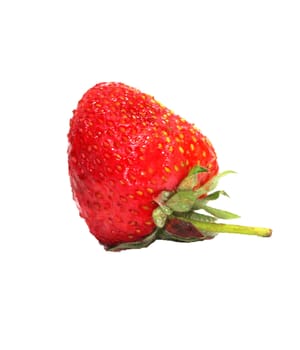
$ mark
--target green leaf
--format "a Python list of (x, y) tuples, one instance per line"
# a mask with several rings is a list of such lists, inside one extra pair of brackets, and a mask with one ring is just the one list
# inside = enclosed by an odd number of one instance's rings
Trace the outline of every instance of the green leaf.
[(211, 200), (216, 200), (222, 195), (229, 197), (227, 193), (224, 191), (218, 191), (214, 192), (202, 199), (197, 199), (194, 204), (193, 209), (193, 210), (197, 210), (200, 209), (205, 205)]
[(198, 195), (198, 197), (202, 196), (202, 195), (207, 193), (213, 190), (217, 187), (219, 180), (226, 175), (236, 173), (233, 171), (227, 170), (229, 171), (225, 171), (215, 176), (209, 181), (202, 186), (196, 191), (195, 191)]
[(223, 219), (232, 219), (239, 218), (241, 217), (233, 213), (219, 209), (214, 208), (204, 205), (202, 207), (203, 211), (204, 210), (212, 215), (213, 215), (218, 218)]
[(204, 172), (208, 172), (208, 169), (200, 166), (198, 165), (195, 166), (189, 171), (188, 176), (201, 173)]
[(151, 244), (156, 240), (159, 233), (161, 229), (160, 228), (156, 228), (152, 233), (141, 240), (132, 242), (121, 243), (114, 246), (107, 246), (104, 248), (108, 251), (116, 252), (119, 251), (129, 249), (136, 249), (148, 247)]
[(204, 202), (205, 201), (207, 202), (211, 200), (215, 200), (217, 199), (221, 196), (223, 195), (224, 196), (229, 197), (229, 196), (226, 192), (221, 190), (222, 191), (217, 191), (210, 194), (204, 198)]
[(200, 241), (202, 241), (206, 239), (206, 235), (205, 237), (203, 233), (203, 237), (194, 237), (186, 236), (188, 237), (183, 236), (179, 236), (173, 233), (169, 233), (169, 232), (165, 230), (161, 230), (159, 233), (159, 236), (158, 234), (157, 239), (161, 240), (165, 240), (177, 242), (181, 242), (190, 243)]
[(158, 207), (153, 211), (152, 216), (153, 220), (156, 226), (160, 228), (164, 227), (167, 219), (167, 215), (165, 214), (161, 208), (162, 207)]
[(189, 219), (201, 222), (214, 222), (218, 219), (216, 217), (199, 213), (197, 212), (189, 212), (187, 213), (178, 213), (177, 212), (176, 217), (182, 217), (186, 219)]
[(167, 191), (164, 191), (160, 192), (158, 196), (155, 198), (154, 199), (155, 202), (160, 205), (166, 202), (170, 197), (173, 193), (174, 192)]
[(197, 198), (194, 191), (180, 191), (173, 195), (166, 203), (166, 205), (174, 211), (177, 212), (187, 212), (191, 210)]
[(160, 207), (164, 214), (166, 214), (168, 216), (172, 214), (173, 212), (173, 210), (167, 206), (165, 205), (160, 205)]
[(188, 176), (182, 180), (178, 187), (178, 190), (191, 190), (197, 185), (199, 181), (198, 178), (198, 174), (201, 173), (209, 171), (207, 169), (200, 166), (196, 166), (192, 168), (188, 174)]

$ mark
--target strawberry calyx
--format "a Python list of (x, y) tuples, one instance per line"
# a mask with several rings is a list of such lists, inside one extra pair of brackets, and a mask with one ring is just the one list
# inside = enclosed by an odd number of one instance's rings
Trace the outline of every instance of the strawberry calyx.
[(225, 196), (229, 197), (227, 193), (221, 190), (215, 191), (220, 179), (226, 175), (234, 173), (233, 171), (226, 171), (218, 174), (201, 186), (197, 187), (199, 180), (199, 174), (209, 170), (200, 166), (195, 166), (190, 171), (186, 177), (180, 183), (175, 191), (163, 191), (153, 200), (158, 204), (157, 208), (153, 210), (152, 217), (157, 228), (149, 235), (139, 241), (122, 243), (111, 247), (106, 247), (107, 250), (114, 251), (146, 247), (158, 239), (175, 241), (180, 242), (190, 242), (201, 241), (214, 238), (219, 233), (235, 233), (268, 237), (272, 235), (272, 230), (268, 228), (235, 225), (216, 222), (220, 219), (224, 220), (240, 218), (236, 214), (210, 206), (210, 202), (216, 200), (221, 196)]

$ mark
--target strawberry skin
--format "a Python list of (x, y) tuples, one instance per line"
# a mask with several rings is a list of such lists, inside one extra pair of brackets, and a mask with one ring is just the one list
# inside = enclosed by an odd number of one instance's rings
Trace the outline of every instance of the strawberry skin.
[(126, 242), (132, 242), (142, 239), (153, 232), (156, 227), (152, 218), (152, 212), (158, 206), (154, 199), (161, 191), (173, 191), (194, 166), (200, 165), (209, 171), (199, 174), (197, 186), (201, 186), (218, 173), (218, 165), (215, 152), (209, 140), (195, 127), (159, 103), (152, 97), (122, 83), (100, 83), (87, 91), (79, 102), (70, 122), (68, 157), (70, 178), (73, 195), (81, 215), (85, 220), (91, 232), (104, 246), (109, 247)]

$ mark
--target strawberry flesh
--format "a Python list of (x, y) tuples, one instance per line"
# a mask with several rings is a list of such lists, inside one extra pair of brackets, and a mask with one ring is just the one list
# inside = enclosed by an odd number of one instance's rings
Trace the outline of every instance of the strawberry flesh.
[(125, 242), (132, 242), (142, 239), (154, 231), (156, 227), (152, 218), (152, 212), (158, 206), (154, 199), (161, 191), (174, 191), (193, 166), (200, 165), (209, 171), (199, 174), (198, 188), (218, 173), (218, 165), (215, 152), (209, 140), (194, 126), (163, 106), (152, 97), (122, 83), (100, 83), (87, 91), (79, 102), (70, 122), (68, 158), (69, 156), (69, 171), (73, 195), (81, 215), (87, 223), (92, 234), (105, 246), (111, 246)]

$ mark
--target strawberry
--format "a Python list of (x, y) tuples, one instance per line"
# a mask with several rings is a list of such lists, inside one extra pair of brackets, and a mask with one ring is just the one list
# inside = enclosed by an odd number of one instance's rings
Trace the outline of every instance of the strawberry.
[[(147, 246), (156, 239), (168, 239), (178, 241), (191, 241), (212, 238), (222, 228), (215, 222), (217, 217), (234, 218), (234, 214), (208, 207), (207, 203), (226, 193), (219, 191), (209, 194), (223, 174), (218, 175), (218, 166), (216, 154), (210, 141), (195, 127), (156, 101), (153, 97), (121, 83), (100, 83), (87, 91), (79, 102), (70, 122), (68, 158), (69, 162), (69, 172), (73, 196), (78, 206), (81, 215), (85, 220), (91, 232), (106, 249), (117, 250)], [(206, 210), (210, 215), (198, 214), (194, 212), (194, 208)], [(271, 235), (269, 231), (263, 235)]]

